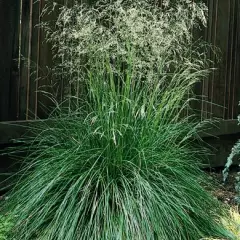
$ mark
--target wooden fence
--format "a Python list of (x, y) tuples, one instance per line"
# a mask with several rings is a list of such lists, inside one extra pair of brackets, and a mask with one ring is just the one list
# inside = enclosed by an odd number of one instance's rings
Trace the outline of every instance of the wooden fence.
[[(38, 90), (46, 88), (44, 86), (48, 85), (48, 78), (42, 78), (39, 80), (41, 76), (47, 76), (48, 72), (47, 67), (51, 65), (52, 58), (51, 53), (51, 47), (44, 42), (44, 34), (41, 29), (37, 26), (40, 22), (48, 19), (42, 19), (41, 12), (45, 3), (44, 0), (9, 0), (0, 2), (0, 69), (0, 101), (0, 121), (6, 121), (27, 120), (45, 116), (43, 105), (49, 105), (48, 99)], [(203, 35), (205, 39), (221, 49), (221, 62), (216, 66), (211, 66), (219, 68), (212, 75), (197, 87), (197, 91), (201, 98), (200, 108), (202, 117), (218, 117), (225, 120), (236, 119), (238, 114), (238, 103), (240, 99), (240, 0), (205, 0), (209, 8), (209, 15), (208, 26)], [(65, 4), (73, 1), (61, 0)], [(30, 59), (32, 61), (25, 61), (21, 58)], [(214, 60), (215, 56), (209, 56)]]
[[(207, 41), (220, 48), (221, 52), (221, 62), (215, 66), (217, 69), (208, 79), (204, 81), (201, 87), (201, 92), (203, 96), (201, 109), (202, 111), (202, 115), (210, 115), (224, 119), (236, 119), (239, 112), (238, 105), (240, 98), (240, 0), (208, 0), (207, 2), (209, 10), (209, 14), (208, 27), (203, 35)], [(214, 56), (210, 56), (214, 60), (216, 60)], [(207, 100), (208, 104), (203, 100)]]

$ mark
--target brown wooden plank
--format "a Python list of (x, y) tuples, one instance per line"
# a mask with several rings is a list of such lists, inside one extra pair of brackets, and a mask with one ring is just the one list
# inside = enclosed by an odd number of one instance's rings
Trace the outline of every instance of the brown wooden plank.
[[(237, 20), (239, 13), (237, 7), (239, 8), (239, 0), (208, 0), (209, 12), (209, 19), (206, 39), (221, 48), (223, 59), (218, 71), (213, 74), (208, 81), (204, 81), (202, 89), (202, 94), (206, 96), (206, 100), (213, 103), (207, 104), (202, 100), (202, 111), (207, 118), (211, 115), (204, 112), (213, 112), (215, 116), (219, 117), (223, 116), (226, 118), (235, 118), (237, 114), (237, 106), (240, 86), (238, 81), (239, 75), (239, 53), (235, 50), (239, 45), (239, 34), (236, 30), (239, 26), (239, 20), (237, 25)], [(28, 61), (21, 64), (20, 106), (20, 119), (28, 119), (31, 113), (37, 114), (37, 110), (38, 100), (44, 106), (48, 107), (51, 103), (42, 93), (39, 98), (36, 92), (38, 85), (35, 81), (39, 75), (39, 69), (30, 77), (30, 73), (35, 70), (32, 65), (39, 65), (43, 72), (40, 86), (42, 90), (51, 91), (51, 88), (46, 87), (50, 82), (50, 78), (44, 78), (48, 74), (47, 67), (52, 67), (52, 60), (51, 45), (44, 42), (44, 36), (41, 38), (42, 44), (39, 44), (40, 35), (39, 30), (35, 28), (35, 24), (39, 22), (39, 2), (32, 6), (33, 0), (23, 0), (22, 29), (21, 33), (22, 37), (21, 42), (21, 53), (25, 59), (31, 58), (32, 64)], [(15, 89), (16, 83), (9, 81), (5, 81), (6, 86), (2, 88), (4, 91), (1, 97), (6, 96), (1, 102), (2, 106), (7, 109), (4, 114), (8, 115), (8, 111), (14, 112), (14, 106), (17, 106)], [(57, 12), (53, 14), (44, 16), (43, 21), (53, 20), (57, 16)], [(73, 0), (61, 0), (60, 2), (70, 5), (73, 5)], [(44, 108), (42, 108), (41, 115), (46, 117)], [(15, 49), (13, 51), (15, 56), (18, 49), (14, 43)], [(227, 113), (224, 112), (223, 107), (228, 107)], [(44, 0), (39, 1), (44, 4)], [(209, 58), (213, 57), (210, 53)], [(221, 106), (213, 105), (216, 103)], [(10, 120), (7, 116), (6, 120)], [(40, 57), (39, 48), (41, 52)]]
[[(236, 134), (232, 135), (223, 135), (218, 137), (214, 137), (205, 139), (205, 140), (209, 146), (211, 146), (210, 151), (211, 149), (211, 156), (209, 156), (208, 162), (205, 162), (207, 168), (208, 167), (214, 168), (219, 167), (224, 167), (226, 163), (226, 161), (228, 157), (231, 152), (231, 150), (234, 145), (238, 140), (240, 136), (239, 134)], [(237, 155), (234, 159), (233, 165), (238, 166), (239, 164), (239, 159)]]
[[(218, 18), (218, 12), (219, 0), (212, 0), (212, 6), (211, 22), (211, 26), (209, 26), (209, 30), (210, 32), (208, 41), (214, 46), (215, 46), (216, 42), (216, 34)], [(214, 95), (215, 75), (216, 71), (212, 71), (209, 77), (208, 95), (208, 99), (209, 103), (207, 104), (208, 106), (208, 114), (209, 118), (212, 118), (213, 116), (213, 111)], [(210, 58), (212, 62), (213, 63), (209, 66), (213, 69), (215, 69), (216, 66), (215, 65), (216, 57), (214, 53), (215, 52), (210, 51)]]
[(18, 90), (19, 76), (20, 78), (19, 71), (19, 61), (20, 63), (19, 54), (19, 48), (20, 20), (20, 12), (21, 6), (20, 1), (18, 1), (15, 15), (15, 22), (14, 37), (12, 53), (12, 67), (11, 71), (10, 88), (9, 104), (9, 108), (10, 114), (8, 120), (17, 120), (18, 97)]
[(225, 117), (226, 119), (230, 119), (231, 117), (231, 108), (232, 100), (231, 102), (232, 86), (232, 77), (233, 59), (233, 54), (234, 48), (233, 50), (234, 31), (234, 14), (235, 0), (231, 0), (230, 3), (231, 9), (230, 7), (231, 12), (230, 13), (229, 30), (228, 35), (229, 33), (228, 50), (228, 57), (227, 55), (228, 60), (227, 73), (226, 71), (227, 80), (226, 99), (227, 99), (226, 103), (227, 109)]
[[(196, 100), (192, 101), (191, 100), (190, 106), (194, 111), (199, 118), (203, 117), (203, 111), (204, 104), (203, 100), (204, 98), (202, 94), (203, 90), (205, 86), (205, 81), (208, 79), (201, 79), (201, 81), (196, 83), (193, 90), (195, 95)], [(198, 43), (196, 42), (201, 41), (206, 41), (206, 34), (207, 28), (204, 26), (202, 25), (198, 28), (193, 28), (192, 30), (193, 40), (193, 44), (197, 46)], [(206, 4), (208, 4), (206, 0), (203, 2)]]
[(29, 57), (31, 56), (31, 51), (30, 47), (31, 41), (31, 22), (30, 17), (31, 9), (31, 1), (27, 0), (22, 0), (22, 11), (21, 26), (22, 24), (21, 31), (21, 58), (22, 58), (20, 66), (20, 77), (21, 75), (20, 84), (20, 88), (19, 105), (20, 103), (19, 112), (19, 119), (22, 120), (28, 119), (29, 103), (29, 95), (30, 73), (30, 61)]
[[(235, 50), (237, 54), (236, 57), (237, 57), (236, 72), (236, 85), (235, 89), (236, 93), (235, 102), (238, 104), (239, 104), (240, 100), (240, 3), (238, 0), (237, 3), (237, 39), (236, 50)], [(240, 106), (238, 105), (236, 107), (236, 109), (235, 116), (240, 115)]]
[(223, 68), (224, 69), (224, 73), (223, 71), (225, 81), (224, 88), (224, 95), (223, 93), (224, 101), (224, 107), (223, 118), (226, 119), (228, 118), (228, 113), (227, 115), (228, 109), (228, 91), (229, 73), (229, 67), (230, 63), (229, 54), (230, 54), (229, 52), (230, 36), (229, 36), (231, 24), (231, 2), (230, 0), (225, 2), (228, 4), (227, 8), (228, 14), (229, 16), (226, 22), (227, 22), (228, 26), (224, 35), (227, 36), (227, 40), (225, 50), (225, 55), (223, 55), (225, 62), (224, 61), (225, 65)]
[(37, 117), (37, 104), (38, 86), (39, 66), (39, 54), (40, 28), (39, 24), (40, 18), (40, 14), (41, 2), (37, 1), (33, 3), (32, 8), (32, 27), (31, 48), (31, 64), (32, 62), (31, 68), (31, 72), (29, 90), (29, 108), (28, 115), (30, 119), (36, 119)]
[(20, 6), (19, 1), (15, 0), (10, 0), (6, 1), (0, 1), (0, 63), (0, 120), (12, 120), (16, 118), (15, 114), (16, 110), (16, 91), (18, 71), (18, 65), (17, 61), (18, 53), (18, 38), (19, 18)]
[[(202, 91), (201, 96), (202, 94), (202, 100), (201, 115), (202, 119), (205, 119), (210, 117), (209, 112), (209, 85), (210, 75), (209, 78), (205, 79), (204, 80), (202, 84)], [(206, 42), (211, 42), (212, 36), (212, 30), (213, 12), (214, 0), (207, 0), (206, 3), (208, 7), (208, 20), (207, 27), (205, 30), (204, 38)], [(211, 59), (211, 53), (209, 52), (207, 56), (208, 59)]]
[[(40, 118), (46, 118), (53, 105), (53, 103), (49, 98), (44, 92), (50, 93), (54, 93), (51, 85), (52, 75), (51, 69), (54, 65), (53, 60), (52, 45), (48, 42), (46, 42), (46, 34), (44, 30), (41, 30), (40, 44), (39, 63), (39, 69), (40, 67), (39, 76), (38, 87), (39, 91), (38, 96), (38, 106), (37, 113)], [(46, 22), (54, 24), (56, 19), (58, 15), (58, 11), (56, 10), (50, 14), (46, 14), (41, 17), (41, 22)], [(64, 0), (58, 0), (57, 2), (60, 4), (64, 4)], [(43, 8), (45, 4), (45, 0), (41, 0), (42, 6)]]
[(214, 59), (216, 63), (215, 66), (217, 70), (214, 72), (212, 94), (212, 111), (214, 117), (223, 118), (224, 112), (224, 105), (226, 105), (224, 101), (226, 79), (225, 74), (227, 62), (228, 46), (228, 34), (226, 34), (229, 30), (230, 8), (229, 1), (219, 0), (216, 9), (216, 16), (215, 18), (216, 22), (215, 31), (214, 35), (215, 35), (213, 42), (212, 40), (213, 45), (220, 49), (220, 61), (221, 62), (217, 63), (218, 59), (216, 58)]
[(218, 136), (225, 135), (229, 135), (233, 134), (240, 133), (240, 125), (238, 125), (238, 121), (236, 120), (218, 120), (220, 121), (216, 121), (214, 124), (210, 124), (208, 128), (207, 128), (205, 132), (201, 133), (200, 136), (205, 138), (206, 137)]
[(19, 139), (26, 131), (26, 122), (16, 121), (18, 122), (6, 123), (4, 122), (0, 122), (0, 144), (4, 144), (11, 143), (13, 139)]
[(230, 56), (230, 60), (229, 77), (229, 83), (228, 102), (228, 119), (231, 119), (233, 114), (232, 112), (232, 108), (234, 105), (232, 97), (234, 93), (234, 89), (233, 88), (234, 84), (235, 66), (235, 59), (234, 61), (235, 53), (235, 45), (236, 27), (236, 16), (235, 12), (236, 8), (236, 0), (232, 0), (232, 19), (231, 17), (232, 22), (230, 30), (231, 30), (231, 39), (230, 44), (231, 42), (230, 48), (231, 52)]
[[(237, 97), (240, 93), (239, 86), (240, 88), (239, 81), (237, 81), (237, 70), (238, 72), (237, 53), (236, 49), (238, 44), (237, 27), (237, 16), (239, 12), (236, 5), (239, 4), (239, 0), (231, 0), (227, 1), (223, 0), (208, 0), (209, 8), (209, 20), (206, 40), (210, 42), (215, 46), (220, 48), (221, 54), (221, 62), (217, 65), (211, 65), (218, 68), (211, 74), (208, 80), (203, 83), (202, 91), (203, 95), (207, 96), (206, 98), (209, 103), (202, 102), (202, 109), (203, 113), (206, 111), (212, 114), (205, 114), (205, 118), (210, 116), (227, 119), (236, 119), (237, 115), (237, 103), (238, 105)], [(215, 56), (210, 54), (209, 57), (216, 62)]]
[(236, 1), (234, 15), (235, 28), (234, 29), (234, 38), (233, 57), (233, 72), (232, 76), (233, 80), (232, 91), (232, 102), (231, 117), (232, 119), (236, 119), (239, 113), (239, 109), (240, 93), (240, 47), (240, 4), (239, 0), (234, 0)]
[(38, 109), (39, 101), (38, 97), (39, 93), (38, 94), (39, 87), (40, 69), (40, 55), (41, 45), (42, 31), (40, 27), (41, 22), (42, 20), (42, 16), (41, 18), (43, 6), (44, 5), (43, 0), (39, 0), (39, 6), (38, 4), (39, 10), (38, 17), (39, 17), (38, 21), (39, 25), (38, 30), (38, 34), (37, 45), (38, 43), (37, 52), (37, 62), (36, 79), (36, 89), (37, 91), (35, 97), (35, 112), (34, 114), (36, 120), (38, 116)]

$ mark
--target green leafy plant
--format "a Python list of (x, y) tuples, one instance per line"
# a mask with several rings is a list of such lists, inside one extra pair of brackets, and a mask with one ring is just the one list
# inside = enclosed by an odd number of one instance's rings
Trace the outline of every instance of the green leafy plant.
[[(224, 207), (204, 189), (210, 187), (206, 180), (206, 176), (200, 169), (200, 162), (208, 153), (198, 135), (203, 126), (192, 113), (190, 106), (193, 86), (208, 74), (205, 44), (193, 45), (191, 33), (193, 27), (198, 26), (199, 21), (205, 22), (205, 5), (186, 0), (175, 3), (164, 1), (161, 9), (150, 1), (100, 1), (91, 5), (77, 4), (70, 8), (61, 5), (59, 17), (53, 30), (46, 25), (49, 41), (53, 43), (53, 49), (56, 59), (54, 87), (64, 84), (64, 93), (61, 101), (47, 120), (36, 123), (31, 129), (33, 136), (21, 140), (23, 144), (20, 148), (11, 150), (12, 154), (19, 151), (28, 152), (18, 181), (9, 197), (6, 209), (11, 209), (16, 218), (15, 227), (11, 234), (21, 239), (77, 240), (82, 239), (127, 239), (195, 240), (205, 237), (231, 237), (220, 222), (220, 217), (225, 215)], [(53, 99), (59, 95), (57, 90), (55, 95), (50, 95)]]
[(0, 239), (3, 240), (8, 240), (9, 238), (7, 237), (9, 233), (13, 227), (13, 222), (11, 218), (11, 217), (3, 215), (0, 215)]
[[(225, 167), (223, 171), (223, 179), (225, 183), (228, 177), (230, 168), (233, 163), (233, 159), (240, 154), (240, 140), (236, 142), (236, 143), (233, 147), (229, 156), (228, 155), (227, 161)], [(236, 176), (236, 181), (235, 188), (237, 193), (236, 200), (239, 204), (240, 202), (240, 195), (239, 197), (240, 191), (240, 173), (239, 171), (237, 178)], [(240, 123), (240, 116), (239, 114), (238, 119), (239, 125)]]

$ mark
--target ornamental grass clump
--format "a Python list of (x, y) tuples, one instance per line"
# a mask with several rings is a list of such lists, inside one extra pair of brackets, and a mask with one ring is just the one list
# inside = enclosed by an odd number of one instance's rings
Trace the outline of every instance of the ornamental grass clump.
[(22, 139), (22, 147), (11, 152), (28, 151), (28, 156), (24, 160), (19, 179), (9, 197), (7, 208), (12, 210), (15, 220), (15, 227), (10, 235), (18, 239), (79, 240), (107, 240), (111, 239), (128, 240), (136, 239), (187, 240), (194, 240), (206, 237), (231, 237), (220, 222), (220, 216), (224, 216), (224, 209), (203, 187), (209, 187), (204, 174), (200, 169), (200, 161), (207, 153), (201, 142), (198, 133), (202, 126), (191, 113), (190, 104), (194, 84), (204, 78), (209, 72), (205, 67), (207, 63), (204, 52), (204, 44), (195, 46), (192, 42), (191, 34), (192, 28), (205, 21), (205, 5), (186, 0), (175, 3), (166, 0), (161, 8), (156, 6), (150, 1), (118, 1), (99, 1), (93, 5), (75, 4), (72, 8), (59, 7), (60, 14), (53, 28), (46, 25), (48, 40), (52, 43), (56, 62), (53, 83), (55, 89), (64, 82), (65, 89), (61, 101), (46, 121), (41, 121), (32, 127), (32, 137)]

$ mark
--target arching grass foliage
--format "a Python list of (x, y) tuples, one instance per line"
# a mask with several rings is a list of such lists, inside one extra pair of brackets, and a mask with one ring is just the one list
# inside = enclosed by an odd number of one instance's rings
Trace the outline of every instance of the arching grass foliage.
[(185, 0), (177, 1), (163, 1), (162, 9), (151, 1), (118, 1), (99, 1), (92, 5), (76, 4), (71, 8), (60, 6), (60, 14), (53, 28), (46, 24), (48, 40), (53, 43), (53, 51), (55, 55), (54, 83), (56, 87), (64, 80), (65, 89), (63, 101), (57, 104), (55, 109), (47, 121), (42, 121), (31, 129), (35, 137), (24, 138), (21, 151), (28, 151), (28, 156), (24, 161), (18, 182), (9, 197), (8, 206), (16, 217), (15, 227), (11, 233), (19, 239), (78, 240), (100, 239), (105, 240), (159, 239), (164, 240), (196, 240), (205, 237), (226, 237), (228, 233), (218, 220), (224, 213), (224, 208), (203, 188), (209, 186), (206, 176), (200, 169), (200, 163), (207, 153), (198, 135), (202, 125), (192, 113), (190, 105), (194, 85), (208, 75), (205, 45), (200, 40), (197, 46), (193, 43), (191, 33), (193, 28), (205, 22), (206, 5)]

